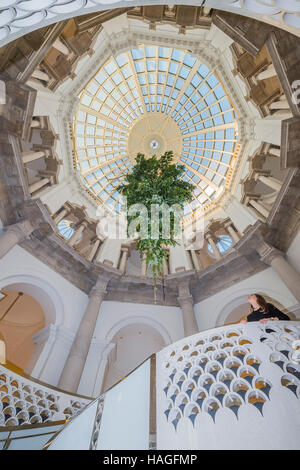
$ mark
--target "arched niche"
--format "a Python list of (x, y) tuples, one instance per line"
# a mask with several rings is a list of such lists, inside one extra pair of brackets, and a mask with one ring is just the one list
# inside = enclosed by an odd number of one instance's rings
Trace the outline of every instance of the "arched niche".
[[(274, 291), (271, 289), (259, 286), (255, 287), (252, 286), (248, 288), (239, 289), (222, 299), (223, 304), (216, 308), (219, 313), (216, 322), (215, 327), (219, 327), (225, 325), (238, 322), (244, 316), (250, 313), (250, 305), (247, 299), (248, 296), (254, 293), (260, 294), (265, 298), (267, 302), (271, 303), (281, 310), (286, 310), (284, 306), (288, 301), (280, 292)], [(293, 316), (288, 313), (291, 319)]]
[[(38, 327), (29, 329), (30, 332), (24, 340), (27, 346), (26, 350), (31, 349), (31, 355), (24, 354), (24, 361), (19, 361), (11, 356), (9, 344), (7, 344), (8, 354), (8, 367), (18, 367), (14, 370), (19, 373), (25, 372), (30, 375), (34, 370), (35, 366), (38, 362), (44, 347), (47, 343), (50, 331), (49, 328), (58, 327), (64, 323), (64, 305), (63, 300), (55, 288), (48, 282), (40, 277), (22, 274), (18, 274), (0, 280), (0, 291), (4, 291), (9, 295), (14, 292), (22, 292), (25, 296), (29, 296), (39, 305), (43, 315), (44, 321)], [(41, 331), (42, 337), (38, 342), (36, 337)], [(23, 350), (20, 342), (19, 347), (19, 351)]]
[(108, 358), (104, 375), (102, 388), (103, 392), (115, 384), (138, 366), (152, 354), (157, 352), (165, 347), (166, 343), (162, 335), (158, 330), (149, 324), (136, 322), (125, 325), (117, 330), (111, 339), (111, 341), (115, 346)]
[(34, 298), (42, 307), (45, 317), (45, 326), (52, 324), (57, 325), (63, 324), (64, 314), (63, 302), (61, 296), (54, 287), (49, 283), (40, 278), (29, 275), (17, 275), (2, 279), (0, 282), (0, 290), (5, 292), (14, 291), (22, 292)]
[(161, 323), (157, 321), (152, 318), (141, 315), (142, 316), (132, 315), (134, 316), (129, 316), (113, 325), (110, 330), (106, 333), (105, 338), (108, 342), (112, 342), (115, 335), (123, 328), (130, 325), (139, 324), (147, 325), (155, 330), (162, 336), (165, 346), (172, 343), (172, 339), (169, 333), (165, 327)]
[(0, 339), (4, 340), (6, 348), (5, 361), (4, 365), (18, 372), (25, 370), (29, 362), (32, 361), (32, 357), (35, 353), (36, 345), (31, 337), (45, 327), (45, 316), (42, 308), (38, 301), (28, 294), (10, 288), (10, 290), (6, 290), (6, 297), (0, 303)]

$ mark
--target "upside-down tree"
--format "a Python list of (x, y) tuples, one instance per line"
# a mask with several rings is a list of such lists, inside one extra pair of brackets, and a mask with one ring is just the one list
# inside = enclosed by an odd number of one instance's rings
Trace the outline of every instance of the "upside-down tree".
[[(147, 211), (141, 210), (138, 215), (138, 223), (135, 227), (137, 236), (137, 248), (141, 255), (146, 255), (146, 267), (151, 267), (153, 275), (155, 299), (156, 299), (156, 283), (157, 277), (162, 275), (163, 264), (163, 260), (167, 258), (167, 254), (166, 247), (178, 244), (176, 240), (176, 214), (170, 210), (169, 219), (169, 228), (167, 236), (163, 222), (163, 215), (161, 210), (155, 222), (152, 207), (156, 205), (167, 207), (171, 207), (175, 205), (183, 210), (184, 204), (192, 199), (192, 194), (194, 186), (180, 177), (185, 169), (183, 165), (172, 163), (173, 159), (173, 151), (167, 151), (158, 159), (155, 155), (147, 159), (144, 154), (139, 153), (136, 158), (136, 163), (133, 168), (132, 172), (126, 175), (122, 184), (117, 188), (120, 193), (127, 198), (127, 214), (128, 229), (137, 216), (137, 213), (131, 214), (130, 207), (139, 203), (148, 210)], [(155, 237), (152, 237), (152, 232), (153, 224), (156, 224), (156, 232)], [(147, 228), (147, 236), (145, 236), (145, 225)]]

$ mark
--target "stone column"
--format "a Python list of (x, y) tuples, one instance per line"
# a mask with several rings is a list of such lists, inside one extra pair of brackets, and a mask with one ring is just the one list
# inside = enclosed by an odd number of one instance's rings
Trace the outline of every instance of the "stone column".
[(268, 154), (272, 155), (270, 156), (280, 157), (281, 155), (281, 149), (280, 149), (273, 147), (273, 148), (271, 147), (268, 152)]
[(238, 234), (234, 229), (231, 221), (230, 221), (225, 224), (225, 228), (228, 232), (230, 236), (234, 242), (235, 243), (237, 243), (240, 239), (239, 235)]
[(185, 282), (178, 285), (178, 289), (179, 295), (177, 299), (181, 309), (183, 321), (185, 337), (193, 335), (198, 333), (199, 331), (198, 325), (196, 319), (194, 309), (194, 303), (192, 295), (190, 293), (188, 283)]
[(69, 55), (69, 50), (67, 46), (58, 38), (57, 38), (53, 44), (53, 47), (60, 52), (65, 55)]
[(272, 189), (273, 189), (276, 191), (280, 191), (282, 185), (281, 181), (271, 176), (257, 174), (256, 179), (260, 181)]
[(92, 262), (95, 256), (101, 242), (100, 238), (99, 240), (98, 238), (94, 243), (87, 256), (87, 260), (91, 262)]
[(249, 204), (259, 212), (259, 214), (263, 215), (266, 219), (268, 217), (269, 213), (269, 212), (261, 203), (254, 199), (249, 199)]
[(274, 102), (270, 104), (269, 109), (274, 110), (289, 110), (290, 108), (287, 100), (286, 99), (282, 99), (284, 100), (274, 101)]
[(33, 128), (39, 128), (41, 124), (40, 123), (37, 119), (33, 119), (31, 122), (31, 123), (30, 127)]
[(68, 245), (70, 246), (74, 246), (79, 239), (80, 236), (87, 226), (87, 222), (85, 221), (82, 223), (81, 223), (77, 230), (74, 233), (71, 237), (69, 241), (68, 240)]
[(256, 77), (257, 80), (264, 80), (273, 77), (277, 75), (276, 72), (275, 68), (273, 64), (270, 64), (267, 69), (259, 73)]
[(146, 253), (143, 253), (142, 258), (141, 275), (141, 276), (146, 277), (147, 271), (146, 257), (147, 257)]
[(200, 263), (198, 257), (198, 256), (195, 250), (190, 250), (191, 255), (194, 267), (196, 271), (200, 271), (201, 269)]
[(32, 78), (34, 78), (45, 81), (47, 82), (49, 79), (49, 77), (47, 73), (43, 72), (40, 70), (36, 69), (32, 74)]
[(129, 248), (127, 247), (122, 247), (121, 250), (121, 259), (119, 268), (123, 274), (125, 273), (126, 269), (126, 265), (129, 254)]
[(164, 258), (162, 262), (163, 276), (167, 276), (169, 273), (168, 264), (166, 259)]
[(78, 388), (93, 335), (102, 301), (106, 292), (106, 288), (107, 282), (99, 279), (89, 294), (89, 302), (78, 329), (59, 381), (58, 387), (67, 391), (76, 393)]
[(12, 225), (8, 226), (5, 231), (0, 237), (0, 259), (5, 255), (16, 245), (30, 236), (34, 229), (29, 221), (25, 221)]
[(30, 151), (22, 153), (22, 160), (24, 164), (27, 163), (28, 163), (46, 156), (46, 152), (42, 151)]
[(29, 184), (29, 189), (31, 194), (37, 191), (43, 187), (50, 182), (50, 178), (43, 178), (38, 181), (30, 185)]
[(288, 263), (284, 257), (284, 253), (271, 246), (266, 243), (264, 243), (257, 248), (257, 252), (258, 252), (262, 261), (272, 267), (298, 301), (300, 304), (300, 274)]
[(214, 254), (217, 260), (219, 260), (221, 259), (221, 255), (219, 251), (211, 233), (209, 232), (208, 231), (205, 235), (205, 237), (207, 241), (210, 245), (212, 248)]
[(6, 85), (4, 81), (2, 80), (0, 80), (0, 106), (6, 104)]

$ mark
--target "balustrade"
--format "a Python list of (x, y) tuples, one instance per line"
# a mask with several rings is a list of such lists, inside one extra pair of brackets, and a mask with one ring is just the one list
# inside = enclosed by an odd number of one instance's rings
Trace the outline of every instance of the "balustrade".
[(36, 160), (47, 156), (45, 151), (29, 151), (27, 152), (23, 152), (22, 155), (22, 159), (24, 164), (29, 163)]
[(283, 183), (279, 180), (269, 175), (265, 175), (260, 173), (257, 173), (255, 176), (256, 180), (258, 180), (260, 181), (272, 189), (276, 191), (280, 191), (282, 184)]
[(0, 426), (20, 426), (28, 424), (49, 423), (55, 421), (67, 420), (73, 417), (85, 406), (91, 401), (88, 399), (68, 394), (19, 375), (6, 368), (5, 366), (0, 365)]
[[(299, 349), (300, 327), (298, 322), (286, 321), (270, 321), (266, 324), (254, 323), (225, 326), (194, 334), (166, 347), (146, 361), (120, 382), (91, 403), (76, 417), (66, 424), (56, 436), (49, 441), (45, 448), (54, 450), (83, 449), (99, 450), (118, 449), (128, 450), (145, 449), (195, 450), (206, 449), (300, 449), (299, 438), (300, 427), (298, 416), (300, 393), (300, 362)], [(155, 427), (149, 425), (153, 410), (156, 414)], [(249, 439), (249, 422), (254, 431)]]
[(259, 214), (266, 218), (267, 218), (269, 214), (269, 210), (257, 199), (250, 198), (248, 202), (253, 208), (257, 210)]
[(37, 181), (36, 182), (29, 185), (29, 190), (31, 194), (36, 196), (36, 194), (34, 193), (40, 192), (41, 188), (42, 189), (51, 182), (51, 179), (47, 177), (43, 177)]

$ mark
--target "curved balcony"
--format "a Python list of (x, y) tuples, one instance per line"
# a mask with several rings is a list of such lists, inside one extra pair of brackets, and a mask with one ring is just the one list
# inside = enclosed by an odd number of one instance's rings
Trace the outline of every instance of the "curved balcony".
[(299, 436), (300, 426), (298, 416), (300, 393), (300, 322), (269, 322), (264, 325), (259, 323), (231, 325), (210, 330), (185, 338), (167, 347), (147, 360), (124, 379), (86, 407), (55, 434), (45, 447), (52, 450), (77, 449), (111, 450), (116, 449), (190, 449), (300, 449)]
[(10, 429), (12, 427), (17, 427), (29, 425), (50, 424), (54, 422), (60, 421), (64, 422), (77, 414), (79, 410), (86, 406), (90, 400), (86, 397), (70, 394), (49, 386), (38, 381), (20, 375), (1, 365), (0, 366), (0, 428)]

